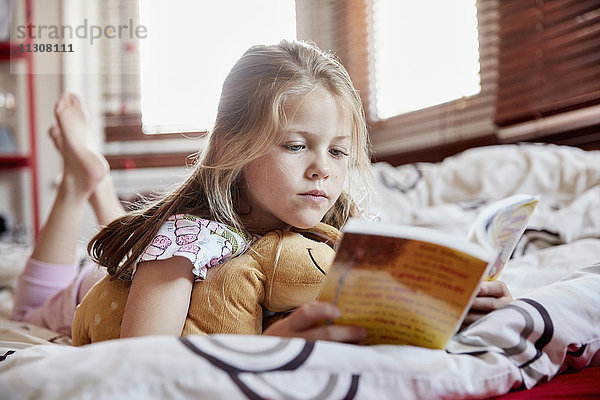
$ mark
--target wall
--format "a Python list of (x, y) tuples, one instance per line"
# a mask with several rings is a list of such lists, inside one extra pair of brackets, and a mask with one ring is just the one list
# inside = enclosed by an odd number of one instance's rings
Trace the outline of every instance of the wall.
[[(59, 73), (61, 62), (59, 54), (47, 54), (42, 58), (34, 55), (35, 89), (35, 122), (37, 130), (37, 157), (40, 221), (45, 221), (51, 206), (57, 184), (60, 178), (61, 170), (61, 161), (48, 135), (48, 129), (54, 122), (53, 110), (55, 99), (57, 99), (61, 91), (61, 77)], [(34, 24), (56, 24), (60, 19), (60, 0), (32, 0)]]
[[(40, 210), (44, 216), (49, 209), (49, 203), (53, 195), (56, 178), (60, 170), (60, 163), (46, 132), (53, 119), (52, 109), (54, 100), (60, 92), (60, 75), (55, 73), (41, 74), (36, 73), (41, 69), (47, 69), (51, 71), (59, 71), (60, 59), (56, 54), (47, 54), (43, 61), (34, 57), (33, 67), (35, 75), (34, 81), (35, 91), (34, 123), (37, 131), (36, 140), (38, 152), (37, 160), (38, 164), (37, 170), (39, 175), (38, 186), (40, 197)], [(3, 171), (0, 189), (0, 196), (3, 205), (2, 212), (7, 212), (10, 216), (12, 224), (20, 222), (25, 225), (27, 241), (33, 238), (33, 223), (31, 215), (31, 191), (29, 185), (29, 173), (25, 170), (18, 171)], [(18, 138), (18, 148), (20, 152), (27, 153), (29, 148), (28, 133), (30, 126), (27, 113), (28, 101), (26, 87), (26, 71), (24, 61), (13, 65), (17, 70), (4, 70), (1, 77), (15, 85), (17, 116), (15, 124), (15, 131)], [(60, 0), (32, 0), (34, 22), (41, 24), (55, 23), (59, 18)], [(17, 26), (25, 24), (25, 0), (15, 0), (12, 7), (13, 17), (11, 28), (14, 37)], [(12, 63), (6, 63), (5, 67)]]
[[(60, 94), (66, 91), (77, 94), (85, 104), (90, 128), (89, 137), (97, 150), (102, 151), (103, 135), (103, 117), (100, 109), (99, 76), (97, 69), (97, 49), (93, 46), (76, 46), (76, 40), (64, 39), (63, 43), (68, 44), (74, 42), (74, 53), (68, 55), (57, 53), (36, 53), (33, 58), (35, 105), (34, 109), (36, 133), (38, 182), (40, 221), (45, 221), (50, 211), (62, 173), (62, 161), (47, 133), (50, 126), (55, 124), (54, 105)], [(26, 224), (27, 240), (33, 240), (33, 232), (30, 203), (29, 176), (27, 172), (2, 171), (0, 182), (0, 212), (10, 213), (12, 222), (22, 221)], [(76, 26), (82, 22), (82, 16), (93, 21), (97, 11), (97, 2), (70, 0), (32, 0), (32, 20), (35, 25), (69, 25)], [(8, 79), (17, 85), (19, 113), (17, 127), (20, 137), (26, 137), (29, 126), (26, 109), (27, 99), (25, 95), (25, 74), (11, 74), (3, 70), (0, 74), (0, 83)], [(17, 26), (25, 23), (24, 0), (14, 0), (13, 35)], [(91, 211), (87, 210), (84, 217), (84, 237), (90, 237), (94, 231), (95, 219)], [(20, 140), (19, 149), (25, 153), (29, 146), (27, 140)]]

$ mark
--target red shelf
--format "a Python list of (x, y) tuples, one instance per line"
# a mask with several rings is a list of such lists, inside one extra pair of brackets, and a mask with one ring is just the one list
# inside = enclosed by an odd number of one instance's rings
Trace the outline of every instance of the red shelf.
[(21, 58), (25, 57), (25, 53), (20, 51), (20, 43), (14, 43), (10, 42), (0, 41), (0, 61), (3, 61), (17, 58)]
[(0, 169), (21, 168), (30, 166), (30, 159), (28, 156), (18, 155), (0, 155)]
[[(33, 53), (25, 52), (21, 52), (21, 42), (5, 41), (0, 41), (0, 62), (9, 61), (15, 59), (23, 59), (26, 65), (26, 93), (25, 98), (22, 104), (26, 104), (29, 123), (29, 133), (28, 131), (29, 145), (28, 154), (0, 154), (0, 169), (4, 170), (21, 168), (29, 170), (30, 174), (32, 221), (32, 227), (34, 239), (38, 236), (40, 228), (39, 195), (38, 188), (37, 154), (36, 135), (35, 100), (35, 85), (33, 61)], [(24, 0), (25, 4), (25, 25), (28, 26), (32, 23), (32, 0)], [(23, 43), (27, 43), (32, 39), (27, 37)]]

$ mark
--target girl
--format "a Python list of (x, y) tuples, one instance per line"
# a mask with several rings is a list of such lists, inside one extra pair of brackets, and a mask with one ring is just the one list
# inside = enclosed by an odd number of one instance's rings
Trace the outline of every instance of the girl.
[[(179, 189), (141, 210), (117, 218), (92, 239), (88, 248), (92, 257), (114, 277), (132, 280), (121, 330), (121, 337), (157, 334), (180, 334), (186, 316), (194, 281), (203, 277), (205, 265), (194, 265), (198, 252), (191, 258), (179, 247), (170, 246), (160, 239), (181, 228), (184, 233), (181, 246), (201, 252), (208, 265), (225, 261), (247, 249), (253, 236), (288, 227), (309, 228), (321, 221), (340, 228), (350, 216), (359, 216), (362, 210), (348, 196), (352, 176), (360, 177), (360, 187), (367, 189), (370, 176), (370, 162), (365, 122), (360, 100), (345, 70), (337, 60), (310, 44), (284, 41), (275, 46), (255, 46), (248, 50), (234, 66), (224, 83), (214, 128), (192, 174)], [(94, 158), (84, 152), (72, 133), (85, 129), (85, 121), (77, 100), (67, 96), (59, 101), (56, 112), (60, 128), (53, 131), (57, 146), (65, 159), (65, 186), (76, 192), (76, 207), (82, 207), (87, 199), (93, 204), (107, 204), (114, 216), (123, 212), (113, 197), (97, 193), (97, 185), (103, 185), (106, 169), (97, 177), (98, 166), (87, 169), (86, 165)], [(339, 310), (330, 304), (314, 303), (301, 306), (288, 317), (270, 326), (264, 334), (357, 342), (365, 336), (361, 328), (333, 325), (314, 327), (316, 320), (337, 318)], [(503, 285), (492, 283), (483, 286), (482, 307), (485, 311), (497, 308), (510, 298)], [(215, 224), (237, 242), (235, 248), (209, 235), (202, 246), (186, 240), (210, 224)], [(53, 217), (64, 223), (71, 217), (53, 208), (44, 232), (56, 232)], [(64, 262), (37, 251), (37, 244), (32, 259), (59, 264)], [(193, 221), (186, 220), (183, 226), (178, 225), (180, 214), (193, 215)], [(100, 207), (95, 209), (98, 215), (108, 214)], [(42, 233), (39, 243), (50, 238)], [(73, 306), (65, 312), (72, 318)], [(352, 168), (356, 174), (346, 174)], [(60, 188), (57, 203), (62, 198)]]
[[(186, 214), (199, 221), (186, 224), (185, 229), (197, 232), (214, 221), (239, 242), (235, 247), (242, 252), (252, 236), (290, 227), (310, 228), (322, 221), (340, 229), (349, 216), (358, 215), (359, 209), (347, 193), (349, 183), (348, 169), (355, 169), (366, 187), (370, 173), (370, 162), (365, 121), (359, 97), (342, 65), (333, 57), (306, 43), (283, 41), (276, 46), (253, 46), (236, 62), (224, 83), (215, 123), (193, 173), (175, 192), (139, 211), (123, 216), (107, 226), (88, 244), (92, 259), (105, 266), (112, 277), (133, 276), (121, 327), (121, 337), (155, 334), (180, 334), (187, 314), (194, 279), (203, 278), (202, 265), (193, 266), (177, 243), (161, 247), (170, 232), (179, 229), (177, 215)], [(310, 306), (267, 332), (287, 335), (298, 326), (292, 322), (299, 318), (299, 326), (313, 322), (313, 312), (320, 312), (319, 318), (332, 316), (330, 306)], [(217, 243), (213, 251), (207, 248), (213, 244), (202, 243), (201, 258), (220, 263), (237, 254), (222, 252)], [(329, 336), (335, 340), (356, 341), (363, 333), (361, 329), (345, 328)], [(315, 332), (336, 330), (328, 328), (312, 328)], [(148, 255), (160, 254), (158, 259), (153, 260)], [(185, 241), (186, 251), (191, 243)]]

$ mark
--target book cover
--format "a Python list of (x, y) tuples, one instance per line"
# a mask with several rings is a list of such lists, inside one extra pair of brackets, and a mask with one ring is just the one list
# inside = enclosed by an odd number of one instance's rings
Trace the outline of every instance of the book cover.
[(483, 226), (472, 228), (469, 238), (458, 238), (426, 228), (392, 225), (355, 220), (350, 220), (343, 229), (344, 234), (332, 266), (321, 290), (318, 300), (334, 303), (342, 310), (342, 316), (333, 322), (337, 324), (365, 326), (368, 332), (365, 344), (406, 344), (438, 349), (443, 349), (450, 338), (461, 325), (477, 292), (478, 286), (483, 279), (495, 279), (523, 232), (538, 199), (531, 196), (520, 196), (487, 208), (475, 223)]

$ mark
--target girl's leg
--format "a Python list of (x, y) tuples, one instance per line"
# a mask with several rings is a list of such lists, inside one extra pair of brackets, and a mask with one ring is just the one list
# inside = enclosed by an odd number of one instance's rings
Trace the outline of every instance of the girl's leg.
[[(79, 291), (90, 274), (91, 268), (84, 268), (85, 275), (73, 279), (77, 273), (76, 253), (83, 210), (86, 202), (95, 196), (97, 204), (112, 204), (97, 192), (100, 187), (107, 184), (108, 166), (104, 158), (88, 148), (84, 136), (87, 130), (87, 125), (84, 113), (79, 101), (74, 95), (62, 95), (56, 105), (55, 112), (59, 127), (52, 127), (49, 133), (62, 157), (64, 166), (63, 176), (52, 208), (25, 269), (18, 282), (12, 319), (24, 320), (59, 331), (69, 329), (76, 303), (73, 299), (80, 300), (81, 295)], [(111, 214), (99, 205), (99, 209), (105, 216)], [(60, 289), (64, 290), (52, 298)], [(55, 308), (52, 304), (61, 305)]]
[(124, 209), (118, 197), (111, 177), (108, 175), (97, 184), (88, 201), (94, 212), (99, 225), (101, 226), (105, 226), (115, 219), (121, 216), (125, 213)]
[(40, 234), (32, 254), (32, 258), (39, 261), (57, 264), (69, 264), (75, 262), (76, 250), (79, 239), (80, 226), (84, 208), (86, 203), (99, 184), (108, 176), (108, 165), (103, 157), (89, 149), (86, 142), (87, 124), (85, 115), (77, 97), (70, 94), (65, 94), (56, 102), (55, 113), (59, 126), (50, 128), (50, 135), (63, 159), (63, 176), (52, 208), (47, 221)]

